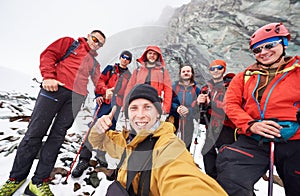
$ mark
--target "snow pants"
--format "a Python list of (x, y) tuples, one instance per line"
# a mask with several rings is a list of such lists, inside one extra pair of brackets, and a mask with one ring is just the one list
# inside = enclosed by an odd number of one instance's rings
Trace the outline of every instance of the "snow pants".
[(216, 179), (217, 177), (216, 160), (219, 149), (222, 145), (227, 144), (232, 144), (234, 141), (234, 129), (230, 127), (224, 125), (220, 134), (216, 140), (215, 144), (211, 148), (207, 153), (203, 155), (203, 160), (206, 174), (207, 174), (213, 178)]
[[(80, 110), (81, 106), (85, 99), (85, 96), (77, 94), (63, 87), (59, 87), (58, 91), (54, 92), (49, 92), (43, 89), (41, 89), (37, 98), (33, 112), (29, 123), (27, 132), (19, 145), (12, 169), (10, 173), (10, 177), (20, 181), (27, 178), (35, 158), (40, 150), (40, 156), (34, 175), (32, 179), (33, 183), (40, 183), (48, 178), (53, 169), (61, 146), (64, 141), (67, 130), (71, 127), (77, 114)], [(43, 139), (46, 135), (46, 140), (42, 148)], [(51, 125), (51, 128), (48, 132), (48, 130)]]
[[(260, 145), (258, 141), (244, 135), (240, 135), (237, 141), (230, 145), (226, 145), (222, 146), (219, 152), (216, 163), (218, 175), (217, 180), (219, 183), (230, 196), (248, 196), (253, 195), (254, 184), (260, 179), (262, 175), (266, 173), (269, 168), (270, 152), (270, 144), (266, 142)], [(274, 164), (276, 167), (277, 172), (284, 184), (285, 192), (286, 196), (293, 196), (300, 195), (300, 140), (291, 140), (284, 143), (275, 143), (274, 158)]]

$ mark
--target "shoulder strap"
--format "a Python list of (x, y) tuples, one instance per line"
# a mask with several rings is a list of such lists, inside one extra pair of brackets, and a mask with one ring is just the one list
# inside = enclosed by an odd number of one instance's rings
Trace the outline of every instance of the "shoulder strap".
[(111, 66), (113, 67), (111, 71), (110, 70), (109, 78), (113, 77), (112, 76), (116, 71), (116, 66), (115, 65)]
[(138, 172), (141, 172), (138, 188), (138, 195), (149, 195), (150, 189), (150, 185), (152, 166), (152, 159), (153, 149), (156, 142), (159, 138), (160, 137), (153, 137), (153, 135), (150, 135), (134, 149), (128, 160), (128, 167), (126, 189), (127, 189), (129, 193), (134, 193), (132, 185), (132, 182), (134, 178)]
[[(146, 139), (137, 146), (130, 156), (128, 160), (128, 168), (126, 185), (126, 189), (129, 193), (133, 193), (132, 182), (134, 178), (138, 172), (141, 172), (138, 188), (138, 195), (142, 195), (139, 193), (143, 192), (143, 194), (149, 195), (150, 189), (150, 185), (152, 166), (152, 155), (155, 144), (159, 138), (160, 137), (151, 137), (154, 135), (149, 135)], [(115, 175), (115, 180), (117, 179), (118, 171), (119, 167), (120, 168), (124, 161), (126, 156), (126, 148), (123, 153), (120, 161), (117, 167)]]
[(74, 53), (75, 49), (78, 48), (79, 44), (80, 46), (80, 42), (76, 40), (75, 39), (68, 49), (65, 54), (60, 60), (61, 61), (68, 57), (71, 53)]

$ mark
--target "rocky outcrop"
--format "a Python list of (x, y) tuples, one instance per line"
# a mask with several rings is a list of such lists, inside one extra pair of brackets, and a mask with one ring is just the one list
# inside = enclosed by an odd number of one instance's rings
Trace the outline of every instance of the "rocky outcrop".
[(224, 59), (228, 64), (227, 71), (236, 73), (243, 70), (245, 67), (254, 62), (254, 58), (249, 48), (249, 38), (255, 30), (264, 25), (273, 22), (283, 22), (288, 28), (292, 36), (287, 53), (289, 55), (295, 55), (299, 49), (300, 43), (299, 29), (300, 29), (300, 0), (211, 0), (193, 0), (188, 4), (184, 5), (175, 11), (168, 24), (168, 28), (165, 39), (162, 44), (165, 48), (164, 53), (168, 65), (173, 78), (177, 78), (178, 66), (179, 62), (188, 62), (195, 66), (196, 81), (201, 84), (210, 77), (207, 68), (211, 60), (218, 58)]

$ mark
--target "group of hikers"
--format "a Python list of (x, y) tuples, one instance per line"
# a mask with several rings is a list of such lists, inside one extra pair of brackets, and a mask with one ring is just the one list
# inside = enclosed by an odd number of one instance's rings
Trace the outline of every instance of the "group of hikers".
[[(255, 58), (255, 62), (239, 73), (226, 73), (227, 63), (220, 59), (213, 59), (207, 68), (212, 78), (200, 87), (195, 81), (193, 64), (183, 63), (179, 66), (178, 80), (172, 81), (165, 63), (161, 49), (157, 46), (147, 46), (140, 58), (136, 59), (139, 66), (130, 73), (128, 66), (133, 60), (133, 53), (127, 49), (121, 52), (118, 63), (107, 65), (100, 73), (100, 65), (96, 59), (98, 49), (104, 46), (106, 37), (100, 30), (93, 30), (86, 38), (82, 37), (77, 40), (69, 37), (60, 38), (48, 46), (40, 55), (40, 69), (43, 80), (26, 134), (19, 145), (9, 177), (0, 189), (0, 195), (13, 195), (27, 179), (34, 160), (40, 150), (39, 159), (34, 174), (25, 190), (24, 195), (48, 196), (53, 194), (49, 187), (50, 177), (67, 131), (72, 125), (87, 95), (87, 85), (90, 77), (95, 86), (96, 105), (95, 110), (96, 121), (90, 124), (88, 140), (81, 150), (78, 163), (72, 172), (72, 178), (79, 178), (89, 166), (89, 161), (92, 157), (92, 150), (97, 148), (97, 160), (101, 167), (108, 167), (106, 156), (120, 160), (109, 179), (114, 180), (107, 190), (107, 195), (228, 195), (232, 196), (255, 195), (254, 185), (270, 168), (270, 157), (273, 157), (277, 172), (283, 183), (286, 196), (300, 195), (300, 110), (300, 89), (297, 84), (300, 79), (299, 56), (287, 56), (286, 52), (291, 36), (287, 28), (281, 23), (271, 23), (261, 27), (251, 35), (249, 47)], [(194, 129), (195, 121), (206, 125), (206, 138), (202, 151), (204, 166), (204, 172), (199, 168), (190, 152)], [(124, 114), (125, 124), (121, 130), (115, 130), (120, 113)], [(47, 137), (43, 145), (43, 136)]]

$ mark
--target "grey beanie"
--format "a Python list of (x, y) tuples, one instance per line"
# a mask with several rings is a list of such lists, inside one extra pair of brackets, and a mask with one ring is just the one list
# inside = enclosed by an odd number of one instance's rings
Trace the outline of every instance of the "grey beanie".
[(146, 84), (139, 84), (135, 86), (134, 86), (128, 94), (124, 105), (124, 110), (125, 116), (128, 120), (128, 108), (130, 103), (134, 100), (139, 98), (143, 98), (148, 100), (152, 102), (158, 111), (161, 116), (162, 112), (161, 98), (158, 96), (157, 90), (150, 85)]

